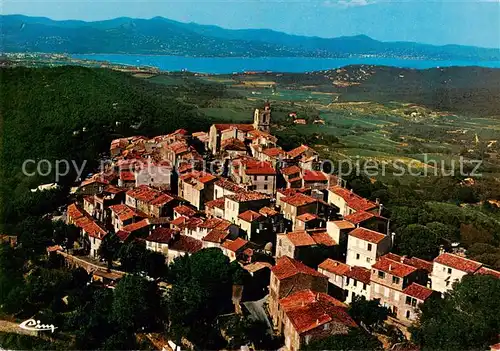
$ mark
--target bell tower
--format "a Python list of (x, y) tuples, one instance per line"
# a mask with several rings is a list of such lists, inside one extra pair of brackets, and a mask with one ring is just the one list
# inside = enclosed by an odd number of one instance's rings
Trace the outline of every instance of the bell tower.
[(263, 110), (257, 109), (255, 109), (254, 114), (254, 120), (253, 127), (258, 130), (269, 133), (270, 131), (271, 108), (270, 104), (271, 103), (267, 102), (266, 103)]

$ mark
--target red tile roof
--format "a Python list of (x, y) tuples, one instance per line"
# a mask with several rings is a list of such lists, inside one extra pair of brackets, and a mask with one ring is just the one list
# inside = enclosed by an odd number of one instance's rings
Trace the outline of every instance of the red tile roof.
[(375, 214), (364, 211), (358, 211), (354, 213), (344, 217), (344, 220), (348, 221), (354, 224), (358, 224), (366, 221), (376, 216)]
[(286, 152), (280, 148), (278, 147), (272, 147), (274, 148), (270, 148), (263, 150), (263, 152), (264, 154), (270, 157), (277, 157), (277, 156), (286, 154)]
[(135, 176), (133, 172), (129, 171), (121, 171), (119, 176), (122, 181), (135, 181)]
[(200, 250), (201, 250), (203, 245), (201, 241), (191, 237), (183, 235), (179, 235), (179, 236), (169, 243), (169, 250), (173, 250), (177, 251), (190, 253), (194, 253)]
[(149, 226), (149, 223), (148, 219), (144, 219), (144, 220), (127, 225), (122, 228), (122, 230), (130, 232), (133, 232)]
[(356, 280), (366, 284), (370, 284), (371, 270), (366, 268), (357, 266), (352, 266), (344, 275), (348, 277)]
[(149, 202), (150, 205), (157, 206), (162, 206), (174, 200), (174, 197), (171, 196), (167, 194), (164, 193), (160, 195), (153, 200)]
[(467, 273), (473, 273), (479, 269), (482, 265), (481, 263), (468, 259), (455, 255), (448, 253), (443, 253), (434, 259), (434, 262), (453, 268), (454, 268)]
[(297, 231), (293, 232), (290, 232), (286, 234), (281, 234), (278, 236), (283, 237), (281, 236), (285, 237), (291, 241), (293, 245), (297, 247), (304, 246), (311, 246), (316, 245), (316, 243), (312, 237), (305, 231)]
[(288, 278), (297, 274), (304, 274), (323, 278), (327, 279), (327, 277), (313, 269), (307, 266), (301, 262), (291, 258), (287, 256), (283, 256), (277, 259), (276, 265), (272, 267), (272, 271), (277, 278), (277, 279), (282, 280)]
[(310, 232), (310, 234), (313, 239), (317, 244), (327, 246), (334, 246), (338, 244), (330, 237), (326, 231), (320, 230), (322, 231), (318, 231)]
[(186, 222), (188, 218), (183, 216), (180, 216), (170, 222), (171, 225), (176, 226), (178, 227), (182, 225)]
[(206, 208), (212, 208), (216, 207), (217, 208), (224, 209), (225, 203), (225, 199), (222, 197), (220, 198), (206, 202), (205, 205)]
[(386, 256), (382, 256), (372, 267), (373, 268), (393, 275), (399, 277), (403, 278), (417, 270), (416, 268), (400, 262), (401, 261), (397, 261), (387, 258)]
[(241, 238), (237, 238), (234, 240), (226, 240), (221, 246), (228, 250), (233, 252), (237, 252), (243, 248), (243, 247), (249, 242)]
[(338, 228), (342, 230), (343, 229), (351, 229), (355, 228), (355, 225), (350, 222), (343, 220), (339, 220), (341, 221), (332, 221)]
[(230, 139), (223, 140), (221, 143), (221, 148), (222, 150), (239, 151), (246, 151), (246, 146), (244, 142), (238, 139), (234, 138), (230, 138)]
[(126, 231), (120, 230), (116, 233), (116, 235), (120, 240), (121, 241), (126, 241), (131, 234), (131, 233)]
[(179, 233), (175, 230), (161, 227), (154, 229), (151, 233), (145, 240), (148, 241), (160, 243), (165, 243), (165, 244), (169, 243), (172, 238)]
[(288, 155), (292, 158), (295, 158), (299, 156), (309, 150), (315, 151), (305, 145), (302, 145), (292, 150), (288, 151)]
[(226, 231), (218, 230), (216, 229), (212, 229), (214, 230), (209, 231), (207, 235), (203, 237), (203, 241), (213, 242), (214, 243), (222, 243), (229, 235), (230, 234)]
[(308, 222), (313, 220), (318, 219), (318, 216), (314, 214), (309, 213), (305, 213), (301, 215), (296, 217), (296, 219), (301, 221), (304, 222)]
[(349, 207), (357, 211), (366, 211), (374, 209), (378, 207), (377, 204), (358, 195), (347, 189), (340, 186), (334, 186), (329, 188), (329, 192), (330, 191), (334, 193), (343, 198)]
[(480, 268), (480, 269), (475, 272), (475, 274), (486, 275), (490, 275), (499, 279), (500, 279), (500, 272), (489, 268), (483, 267)]
[(424, 270), (425, 271), (429, 273), (431, 273), (433, 269), (433, 263), (419, 258), (413, 257), (411, 258), (404, 258), (403, 264), (404, 263), (410, 265), (418, 269)]
[(433, 290), (429, 289), (428, 288), (423, 286), (416, 283), (413, 283), (403, 290), (403, 293), (410, 296), (420, 300), (424, 301), (433, 294)]
[(88, 196), (84, 196), (84, 201), (89, 203), (93, 205), (95, 202), (94, 196), (90, 195)]
[(67, 209), (67, 215), (74, 221), (80, 218), (85, 216), (85, 212), (76, 205), (76, 203), (72, 203), (74, 204), (70, 204)]
[(107, 235), (107, 231), (98, 225), (94, 220), (90, 218), (85, 216), (86, 217), (81, 217), (75, 221), (75, 225), (80, 228), (86, 233), (90, 236), (101, 240)]
[(235, 194), (226, 196), (226, 198), (227, 198), (233, 201), (239, 202), (243, 202), (256, 201), (261, 200), (270, 199), (269, 195), (257, 192), (247, 191), (243, 191)]
[(302, 194), (303, 193), (297, 193), (297, 194), (290, 196), (285, 197), (281, 199), (281, 201), (296, 207), (303, 206), (309, 204), (314, 203), (318, 202), (316, 201), (318, 200), (310, 196)]
[(289, 176), (293, 174), (299, 173), (299, 174), (301, 173), (301, 169), (297, 166), (295, 165), (294, 165), (284, 168), (281, 169), (281, 173), (284, 175)]
[(362, 240), (377, 244), (383, 240), (383, 239), (387, 236), (383, 234), (372, 230), (360, 227), (359, 227), (349, 232), (349, 235), (357, 238)]
[(309, 182), (328, 182), (328, 178), (325, 174), (325, 173), (318, 171), (304, 170), (303, 175), (303, 177), (304, 181)]
[(317, 268), (322, 269), (334, 274), (342, 276), (350, 269), (350, 266), (342, 262), (331, 259), (327, 259), (321, 263)]
[(287, 197), (292, 196), (299, 193), (305, 194), (309, 194), (311, 193), (311, 189), (309, 188), (288, 188), (286, 189), (278, 189), (277, 192)]
[(186, 217), (190, 217), (194, 216), (197, 212), (197, 211), (185, 205), (181, 205), (174, 208), (173, 211), (181, 215)]
[(112, 194), (116, 194), (127, 191), (127, 189), (117, 187), (112, 185), (108, 185), (108, 186), (104, 188), (104, 192), (110, 193)]
[(109, 208), (114, 215), (118, 216), (119, 220), (122, 221), (122, 222), (132, 218), (138, 214), (133, 210), (133, 209), (128, 206), (124, 204), (119, 204), (115, 205), (109, 206)]
[(324, 293), (319, 293), (308, 290), (303, 290), (284, 298), (279, 301), (280, 305), (284, 311), (297, 333), (301, 334), (323, 326), (324, 324), (332, 322), (342, 324), (354, 328), (358, 326), (349, 315), (344, 304), (330, 296)]
[(241, 191), (243, 188), (239, 186), (235, 183), (229, 180), (224, 178), (220, 178), (214, 183), (215, 185), (227, 190), (228, 190), (234, 193)]
[(262, 215), (252, 210), (248, 210), (244, 212), (240, 214), (239, 214), (238, 218), (244, 221), (248, 222), (252, 222), (258, 220), (262, 217)]
[(161, 195), (161, 192), (157, 190), (144, 185), (137, 187), (128, 191), (127, 192), (127, 196), (131, 197), (137, 200), (145, 202), (149, 202), (148, 203), (156, 198)]
[(261, 208), (259, 211), (259, 213), (267, 217), (274, 216), (278, 214), (279, 214), (279, 212), (271, 208), (266, 206), (266, 207)]

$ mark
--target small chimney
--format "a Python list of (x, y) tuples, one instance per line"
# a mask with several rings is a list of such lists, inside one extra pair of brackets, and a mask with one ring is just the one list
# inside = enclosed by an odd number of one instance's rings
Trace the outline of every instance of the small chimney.
[(439, 250), (439, 255), (444, 254), (445, 253), (444, 246), (442, 245), (440, 245)]
[(389, 271), (393, 270), (392, 269), (392, 264), (390, 264), (389, 267)]
[(350, 189), (350, 192), (353, 193), (353, 189)]
[(400, 262), (403, 263), (404, 263), (404, 261), (407, 257), (408, 256), (405, 255), (401, 256)]
[(376, 204), (379, 205), (380, 205), (380, 198), (376, 198)]
[(319, 301), (320, 293), (319, 295), (319, 291), (316, 296), (316, 300)]
[(394, 246), (395, 242), (396, 233), (394, 232), (392, 232), (391, 235), (392, 246)]
[(316, 321), (316, 325), (319, 325), (320, 323), (318, 318)]

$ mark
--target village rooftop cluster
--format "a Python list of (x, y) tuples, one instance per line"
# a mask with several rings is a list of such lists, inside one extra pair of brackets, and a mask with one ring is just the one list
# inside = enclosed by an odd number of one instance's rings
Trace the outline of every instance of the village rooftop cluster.
[[(402, 328), (410, 326), (417, 318), (419, 305), (432, 296), (444, 293), (467, 274), (487, 274), (500, 278), (500, 273), (457, 254), (442, 252), (432, 263), (416, 257), (399, 256), (391, 252), (395, 238), (389, 231), (390, 219), (382, 216), (383, 204), (363, 198), (347, 188), (341, 178), (318, 170), (319, 154), (311, 147), (303, 145), (291, 150), (283, 150), (277, 143), (277, 138), (270, 134), (271, 106), (267, 103), (263, 108), (254, 110), (254, 124), (213, 124), (208, 132), (189, 133), (183, 130), (152, 138), (138, 136), (114, 140), (110, 146), (111, 171), (95, 174), (82, 182), (76, 191), (78, 201), (68, 206), (66, 220), (81, 230), (80, 256), (98, 257), (98, 249), (105, 237), (113, 232), (123, 242), (136, 241), (150, 250), (162, 253), (168, 265), (177, 257), (213, 247), (219, 248), (232, 261), (236, 261), (251, 274), (255, 283), (267, 297), (266, 312), (275, 332), (284, 336), (286, 350), (298, 350), (313, 340), (335, 334), (345, 334), (357, 325), (347, 312), (347, 305), (357, 296), (378, 300), (391, 311), (391, 319)], [(219, 176), (198, 168), (193, 160), (217, 161), (222, 169)], [(59, 247), (54, 249), (62, 254), (77, 255), (76, 249)], [(152, 164), (148, 170), (134, 166), (138, 160)], [(240, 299), (235, 298), (235, 312), (241, 312)], [(108, 276), (111, 286), (115, 277)]]

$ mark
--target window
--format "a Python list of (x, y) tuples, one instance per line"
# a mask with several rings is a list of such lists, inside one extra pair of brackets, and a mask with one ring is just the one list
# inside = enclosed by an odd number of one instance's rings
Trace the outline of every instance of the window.
[(348, 276), (346, 279), (346, 285), (349, 285), (350, 279)]
[(353, 278), (353, 286), (356, 287), (357, 285), (357, 280), (354, 280)]
[(367, 290), (367, 284), (365, 283), (363, 283), (363, 290)]
[(400, 278), (398, 277), (393, 276), (392, 279), (393, 284), (399, 284), (400, 282)]
[(385, 278), (385, 273), (381, 271), (378, 271), (378, 277), (382, 279)]
[(411, 314), (410, 310), (407, 310), (406, 313), (406, 318), (409, 319), (411, 315)]
[(370, 251), (372, 250), (372, 244), (369, 243), (367, 246), (367, 250)]
[(257, 175), (254, 175), (254, 180), (257, 180)]
[(266, 190), (268, 189), (268, 185), (266, 184), (265, 183), (263, 187), (265, 191)]
[(356, 254), (356, 260), (359, 260), (360, 258), (360, 254)]
[(264, 180), (267, 181), (268, 180), (268, 176), (266, 175)]
[(367, 257), (366, 260), (367, 263), (370, 263), (371, 262), (371, 258), (369, 257)]
[(452, 269), (450, 268), (448, 268), (448, 274), (451, 274), (452, 273)]

